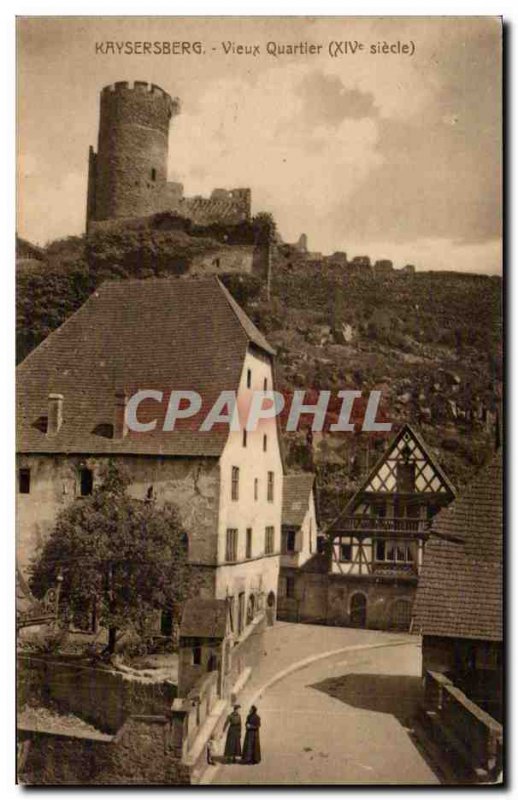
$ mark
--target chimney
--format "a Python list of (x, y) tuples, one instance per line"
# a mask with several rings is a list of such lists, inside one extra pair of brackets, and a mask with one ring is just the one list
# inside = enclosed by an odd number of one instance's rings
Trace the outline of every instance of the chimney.
[(115, 408), (113, 432), (113, 439), (121, 439), (125, 437), (128, 430), (126, 420), (126, 414), (127, 396), (125, 392), (115, 392)]
[(58, 433), (62, 425), (63, 419), (63, 404), (64, 398), (63, 394), (53, 393), (48, 394), (48, 412), (47, 435), (50, 435)]

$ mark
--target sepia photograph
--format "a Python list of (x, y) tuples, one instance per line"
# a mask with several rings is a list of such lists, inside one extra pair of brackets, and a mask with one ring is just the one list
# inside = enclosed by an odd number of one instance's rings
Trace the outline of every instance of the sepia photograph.
[(16, 21), (16, 232), (16, 394), (16, 691), (16, 782), (26, 787), (448, 787), (505, 785), (504, 572), (503, 21), (493, 16), (19, 16)]

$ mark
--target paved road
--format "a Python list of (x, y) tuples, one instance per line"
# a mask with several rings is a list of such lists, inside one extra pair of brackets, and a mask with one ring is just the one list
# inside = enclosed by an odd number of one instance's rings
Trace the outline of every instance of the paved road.
[(420, 691), (420, 643), (416, 638), (376, 632), (332, 629), (300, 625), (274, 630), (267, 641), (265, 663), (240, 697), (244, 713), (250, 701), (255, 699), (259, 685), (268, 682), (273, 675), (296, 661), (295, 650), (302, 658), (342, 647), (356, 648), (315, 662), (285, 677), (265, 691), (257, 701), (262, 721), (261, 739), (263, 760), (258, 766), (222, 765), (206, 776), (212, 783), (222, 785), (306, 784), (436, 784), (440, 782), (414, 743), (408, 723), (416, 707)]

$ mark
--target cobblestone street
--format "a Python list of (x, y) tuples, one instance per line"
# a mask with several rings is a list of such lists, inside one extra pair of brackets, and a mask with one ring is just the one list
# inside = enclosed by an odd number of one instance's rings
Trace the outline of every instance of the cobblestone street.
[[(262, 762), (258, 766), (224, 765), (209, 768), (203, 782), (221, 785), (302, 784), (438, 784), (439, 780), (414, 742), (408, 723), (416, 709), (420, 690), (420, 640), (416, 637), (372, 631), (279, 623), (265, 634), (265, 658), (239, 697), (243, 719), (251, 702), (257, 703), (262, 722), (261, 736)], [(222, 751), (225, 742), (222, 738), (218, 744), (218, 752)]]

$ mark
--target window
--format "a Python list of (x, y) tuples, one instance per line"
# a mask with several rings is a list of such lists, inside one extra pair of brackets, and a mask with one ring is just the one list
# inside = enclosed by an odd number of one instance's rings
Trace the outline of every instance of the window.
[(151, 179), (154, 183), (156, 180), (157, 174), (155, 168), (152, 168), (151, 171)]
[(246, 558), (251, 558), (252, 556), (252, 528), (247, 528), (246, 531)]
[(92, 494), (93, 486), (93, 471), (85, 467), (80, 470), (80, 492), (81, 496), (88, 496)]
[(173, 632), (173, 615), (171, 609), (164, 609), (161, 613), (160, 631), (162, 635), (170, 637)]
[(254, 480), (254, 500), (257, 501), (258, 499), (258, 480), (256, 477)]
[(292, 576), (288, 576), (290, 577), (286, 577), (286, 597), (289, 598), (294, 598), (295, 596), (295, 578)]
[(274, 526), (267, 526), (265, 529), (265, 554), (272, 554), (274, 551)]
[(201, 661), (202, 651), (201, 646), (194, 646), (192, 649), (192, 661), (193, 665), (197, 665), (197, 666), (201, 665)]
[(343, 543), (343, 541), (340, 545), (340, 561), (346, 562), (350, 562), (352, 559), (352, 543)]
[(236, 561), (237, 557), (237, 551), (238, 529), (227, 529), (226, 536), (226, 546), (225, 561)]
[(274, 498), (274, 473), (271, 471), (269, 471), (267, 481), (267, 502), (273, 502)]
[(263, 386), (263, 390), (266, 391), (267, 391), (268, 387), (268, 379), (266, 376), (264, 379)]
[(19, 493), (28, 494), (30, 493), (30, 468), (20, 468), (19, 473)]
[(413, 493), (415, 490), (415, 463), (397, 463), (397, 491), (400, 492)]
[(387, 540), (377, 540), (375, 548), (375, 553), (376, 561), (381, 561), (393, 563), (414, 563), (412, 545), (406, 542), (398, 542)]
[(291, 530), (287, 532), (286, 541), (286, 553), (294, 553), (296, 545), (296, 531)]
[(232, 467), (231, 492), (231, 499), (235, 501), (239, 499), (239, 467)]
[(313, 551), (313, 533), (312, 518), (310, 515), (309, 524), (309, 550), (311, 554)]
[(247, 388), (249, 388), (251, 387), (251, 383), (252, 375), (251, 369), (248, 369), (247, 372)]
[(267, 450), (267, 434), (263, 435), (263, 451), (266, 452)]
[(247, 431), (245, 428), (243, 431), (243, 443), (242, 441), (243, 447), (247, 447)]

